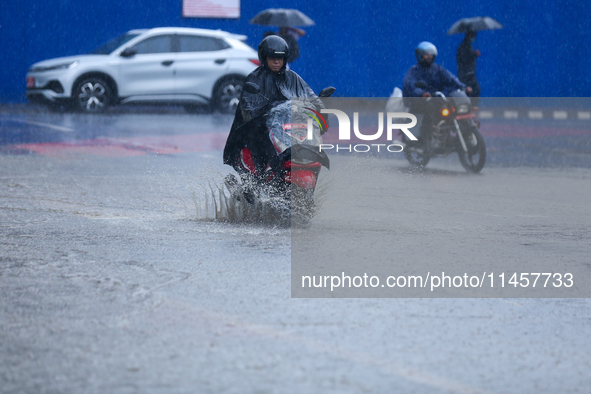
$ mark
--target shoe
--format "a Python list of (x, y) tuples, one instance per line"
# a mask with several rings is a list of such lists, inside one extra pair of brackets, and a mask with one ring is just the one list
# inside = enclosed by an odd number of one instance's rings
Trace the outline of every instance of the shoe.
[(423, 149), (417, 148), (411, 148), (410, 147), (409, 152), (417, 153), (415, 154), (423, 155), (424, 153)]
[(242, 194), (247, 202), (250, 204), (254, 204), (255, 199), (255, 195), (253, 191), (251, 190), (245, 190)]
[(232, 174), (228, 174), (224, 179), (224, 183), (229, 191), (232, 193), (238, 189), (240, 188), (240, 184), (237, 178)]
[(224, 179), (224, 183), (228, 189), (230, 193), (230, 195), (236, 197), (237, 200), (240, 201), (240, 195), (241, 197), (243, 193), (242, 190), (242, 186), (236, 177), (232, 174), (228, 174)]

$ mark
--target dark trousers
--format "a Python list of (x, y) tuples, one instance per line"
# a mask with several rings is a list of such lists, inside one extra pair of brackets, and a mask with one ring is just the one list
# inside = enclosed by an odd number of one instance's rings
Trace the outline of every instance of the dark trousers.
[(471, 76), (469, 77), (463, 79), (465, 80), (461, 80), (465, 85), (471, 87), (473, 91), (471, 92), (473, 93), (468, 96), (471, 97), (471, 101), (473, 106), (478, 106), (481, 90), (479, 83), (475, 76)]
[(277, 171), (279, 166), (277, 153), (269, 137), (269, 132), (263, 119), (262, 121), (255, 121), (252, 128), (250, 128), (248, 134), (245, 138), (246, 146), (250, 151), (254, 162), (257, 175), (260, 176), (264, 173), (269, 164), (273, 170)]
[(418, 139), (420, 145), (424, 146), (429, 139), (433, 128), (435, 119), (434, 114), (443, 106), (443, 99), (439, 97), (432, 97), (430, 98), (414, 98), (410, 107), (411, 113), (424, 115), (420, 129), (420, 134)]

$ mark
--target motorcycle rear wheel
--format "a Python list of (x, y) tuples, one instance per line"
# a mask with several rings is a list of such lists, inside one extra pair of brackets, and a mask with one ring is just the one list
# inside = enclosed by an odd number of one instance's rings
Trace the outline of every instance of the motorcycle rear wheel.
[(464, 138), (466, 145), (468, 151), (466, 153), (460, 145), (458, 151), (459, 160), (465, 169), (474, 173), (479, 173), (485, 165), (486, 159), (486, 146), (483, 138), (480, 132), (476, 126), (471, 126), (468, 131), (463, 133)]

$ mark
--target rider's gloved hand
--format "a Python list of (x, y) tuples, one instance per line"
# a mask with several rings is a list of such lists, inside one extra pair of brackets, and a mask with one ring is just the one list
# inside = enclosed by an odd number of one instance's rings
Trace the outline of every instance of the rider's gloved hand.
[(426, 97), (424, 98), (431, 97), (433, 96), (428, 92), (425, 92), (423, 93), (422, 93), (421, 97)]
[(271, 110), (274, 106), (273, 104), (269, 103), (263, 107), (261, 111), (261, 115), (264, 117), (267, 117), (269, 114)]
[(470, 95), (471, 93), (472, 95), (473, 89), (471, 87), (467, 86), (465, 89), (466, 94)]
[(263, 112), (262, 113), (264, 117), (268, 116), (270, 112), (272, 109), (280, 104), (281, 104), (285, 101), (274, 101), (274, 102), (266, 104), (263, 108)]

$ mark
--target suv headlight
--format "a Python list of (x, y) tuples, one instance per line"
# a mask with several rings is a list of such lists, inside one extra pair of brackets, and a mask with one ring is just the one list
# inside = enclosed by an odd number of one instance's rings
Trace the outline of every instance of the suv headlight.
[(43, 66), (31, 67), (28, 72), (40, 72), (57, 70), (62, 69), (70, 69), (75, 67), (79, 62), (77, 61), (73, 61), (65, 63), (64, 63), (52, 66), (48, 66), (44, 67)]

